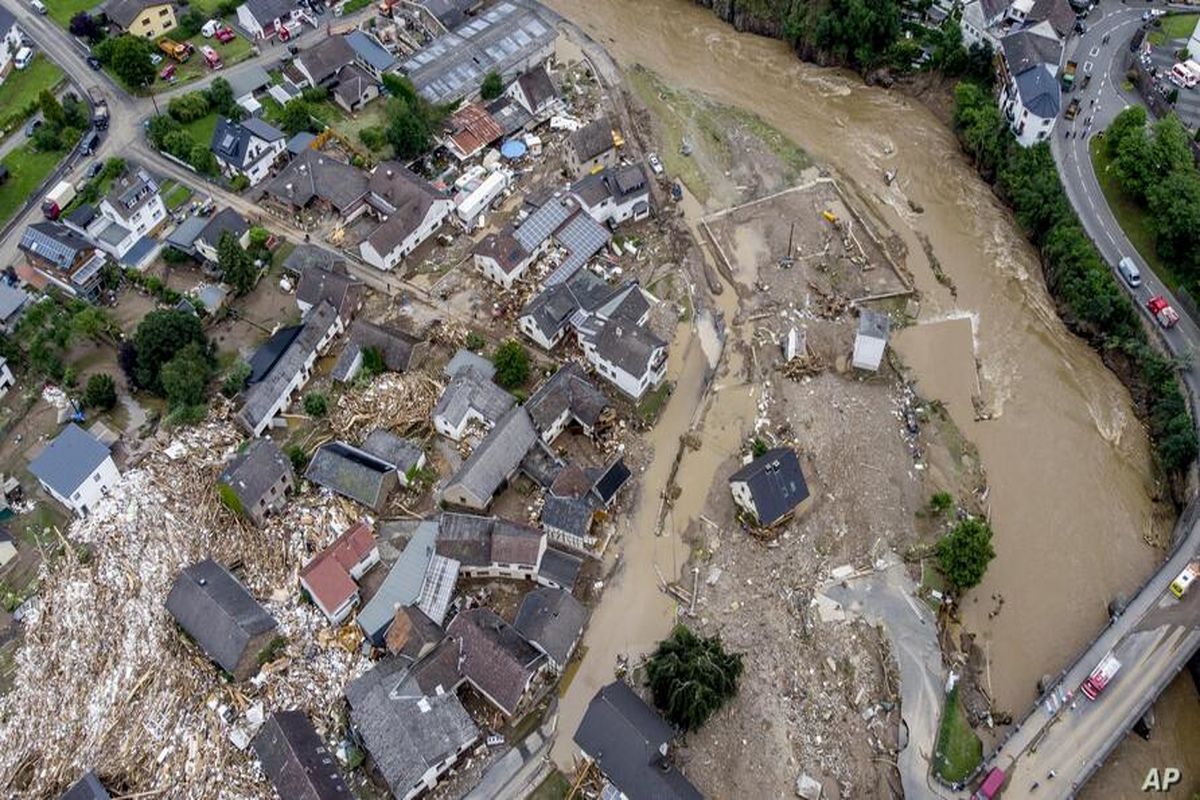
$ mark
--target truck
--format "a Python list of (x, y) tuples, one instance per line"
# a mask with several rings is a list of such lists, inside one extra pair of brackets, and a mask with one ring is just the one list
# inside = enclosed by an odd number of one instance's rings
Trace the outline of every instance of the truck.
[(1167, 302), (1162, 296), (1156, 295), (1148, 300), (1146, 304), (1147, 308), (1161, 326), (1165, 329), (1171, 328), (1177, 324), (1179, 320), (1179, 315)]
[(92, 104), (92, 126), (98, 130), (106, 130), (109, 125), (109, 113), (106, 101), (98, 87), (91, 87), (87, 90)]
[(1089, 699), (1094, 701), (1114, 678), (1121, 668), (1121, 663), (1110, 651), (1082, 683), (1080, 689)]
[(1061, 80), (1064, 91), (1070, 92), (1073, 87), (1078, 66), (1076, 61), (1070, 60), (1065, 66)]
[(179, 43), (170, 38), (164, 38), (158, 41), (158, 48), (177, 63), (184, 63), (189, 59), (192, 53), (193, 47), (190, 43)]
[(207, 65), (210, 69), (217, 70), (222, 68), (223, 64), (219, 55), (213, 48), (204, 44), (201, 48), (202, 55)]
[(1064, 117), (1066, 120), (1071, 121), (1075, 119), (1079, 111), (1081, 104), (1080, 99), (1074, 96), (1064, 112)]
[(986, 775), (976, 792), (972, 796), (972, 800), (992, 800), (996, 797), (1004, 782), (1007, 774), (1001, 769), (997, 767), (993, 767)]
[(1189, 563), (1176, 579), (1170, 585), (1170, 590), (1177, 598), (1182, 599), (1190, 587), (1200, 576), (1200, 561), (1194, 561)]
[(50, 220), (57, 220), (63, 209), (76, 197), (76, 189), (70, 181), (60, 181), (46, 196), (41, 206), (44, 216)]

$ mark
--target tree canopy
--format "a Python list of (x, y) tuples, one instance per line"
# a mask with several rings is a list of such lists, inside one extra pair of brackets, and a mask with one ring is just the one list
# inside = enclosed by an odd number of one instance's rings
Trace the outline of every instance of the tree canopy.
[(685, 731), (695, 731), (737, 693), (738, 681), (744, 669), (742, 654), (726, 653), (718, 636), (700, 638), (686, 625), (678, 625), (669, 637), (660, 643), (646, 665), (648, 681), (654, 702), (666, 719)]
[(499, 345), (493, 355), (493, 363), (496, 368), (495, 380), (497, 384), (507, 389), (512, 389), (523, 385), (528, 379), (531, 361), (529, 353), (521, 344), (514, 339), (509, 339)]
[(172, 408), (197, 406), (204, 402), (207, 384), (211, 374), (211, 364), (204, 347), (200, 342), (192, 341), (179, 350), (171, 359), (162, 366), (160, 377), (164, 393)]
[(111, 410), (117, 403), (116, 383), (112, 376), (105, 373), (97, 373), (88, 378), (82, 399), (85, 407), (98, 409), (104, 411)]
[(131, 88), (140, 88), (150, 85), (156, 77), (155, 67), (151, 59), (153, 45), (148, 40), (126, 34), (103, 40), (93, 50), (96, 57), (104, 64), (112, 67), (113, 71)]
[(244, 295), (254, 287), (257, 272), (252, 258), (248, 252), (242, 248), (237, 239), (231, 232), (226, 231), (221, 234), (217, 247), (218, 263), (223, 280), (232, 286), (238, 295)]
[(503, 92), (503, 81), (501, 75), (494, 71), (489, 71), (485, 76), (481, 84), (481, 97), (485, 100), (492, 100), (500, 96)]
[(946, 578), (956, 587), (961, 590), (972, 588), (980, 583), (990, 562), (995, 555), (991, 542), (993, 533), (989, 525), (981, 519), (967, 518), (960, 522), (938, 542), (936, 550), (939, 565)]
[(165, 391), (161, 374), (163, 366), (188, 345), (194, 343), (205, 349), (208, 345), (199, 320), (193, 313), (171, 309), (153, 311), (146, 315), (137, 327), (132, 343), (135, 356), (131, 378), (134, 385), (157, 394), (164, 395)]

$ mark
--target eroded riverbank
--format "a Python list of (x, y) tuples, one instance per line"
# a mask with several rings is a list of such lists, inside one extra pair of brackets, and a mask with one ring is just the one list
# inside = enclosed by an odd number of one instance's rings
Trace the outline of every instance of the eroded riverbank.
[[(1163, 541), (1173, 514), (1153, 481), (1149, 446), (1124, 388), (1084, 343), (1066, 332), (1044, 290), (1037, 259), (1010, 216), (964, 160), (952, 135), (923, 107), (902, 96), (863, 86), (856, 76), (800, 64), (782, 43), (735, 33), (703, 9), (671, 0), (595, 3), (555, 0), (549, 4), (609, 49), (624, 67), (643, 63), (669, 85), (694, 90), (758, 114), (849, 180), (902, 238), (922, 301), (918, 325), (898, 337), (897, 346), (925, 396), (943, 400), (966, 437), (976, 444), (987, 470), (998, 554), (984, 585), (966, 600), (966, 621), (989, 659), (989, 686), (998, 706), (1020, 712), (1034, 697), (1036, 679), (1044, 672), (1057, 672), (1104, 621), (1106, 603), (1115, 593), (1131, 591), (1149, 572), (1161, 554), (1145, 541)], [(958, 292), (956, 297), (937, 279), (926, 258), (923, 238)], [(974, 320), (969, 327), (931, 324), (954, 317)], [(900, 178), (890, 187), (881, 179), (884, 169), (897, 169)], [(993, 615), (993, 595), (1006, 599), (999, 614)]]

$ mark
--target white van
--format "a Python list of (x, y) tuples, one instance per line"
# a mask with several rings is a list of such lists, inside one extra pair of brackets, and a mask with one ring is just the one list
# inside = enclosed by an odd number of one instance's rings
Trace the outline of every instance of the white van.
[(16, 69), (24, 69), (30, 64), (33, 59), (34, 55), (33, 51), (27, 47), (21, 47), (18, 51), (15, 57), (14, 62)]
[(210, 19), (201, 27), (201, 34), (206, 38), (212, 38), (221, 24), (215, 19)]
[(1118, 266), (1118, 270), (1121, 276), (1130, 288), (1136, 288), (1141, 285), (1142, 281), (1139, 269), (1130, 257), (1122, 257), (1119, 262)]
[(47, 7), (39, 0), (31, 0), (30, 6), (39, 14), (42, 15), (46, 15), (48, 11)]

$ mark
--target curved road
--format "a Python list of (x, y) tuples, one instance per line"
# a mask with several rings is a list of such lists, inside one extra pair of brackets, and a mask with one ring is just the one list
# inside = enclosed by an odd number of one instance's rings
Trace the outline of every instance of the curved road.
[[(999, 766), (1010, 774), (1006, 794), (1023, 797), (1036, 789), (1038, 798), (1072, 797), (1200, 646), (1200, 593), (1193, 592), (1180, 603), (1167, 590), (1169, 584), (1200, 551), (1200, 501), (1193, 501), (1181, 516), (1174, 535), (1177, 546), (1158, 572), (1145, 584), (1121, 617), (1110, 624), (1061, 676), (1051, 695), (1075, 695), (1064, 702), (1043, 697), (989, 759), (989, 766)], [(1172, 354), (1187, 358), (1200, 349), (1200, 328), (1156, 277), (1129, 242), (1106, 203), (1091, 164), (1087, 143), (1096, 132), (1103, 130), (1122, 109), (1139, 100), (1120, 89), (1131, 38), (1149, 4), (1131, 4), (1103, 0), (1088, 19), (1089, 31), (1069, 44), (1068, 53), (1092, 78), (1087, 89), (1074, 92), (1083, 104), (1074, 124), (1061, 120), (1050, 145), (1070, 202), (1090, 237), (1113, 269), (1122, 257), (1134, 258), (1143, 275), (1143, 286), (1132, 293), (1150, 326), (1156, 327), (1145, 310), (1145, 300), (1163, 294), (1182, 315), (1178, 326), (1160, 333)], [(1088, 701), (1078, 690), (1079, 685), (1110, 650), (1123, 664), (1121, 671), (1097, 701)], [(1200, 376), (1192, 369), (1181, 374), (1195, 407), (1200, 391)]]

